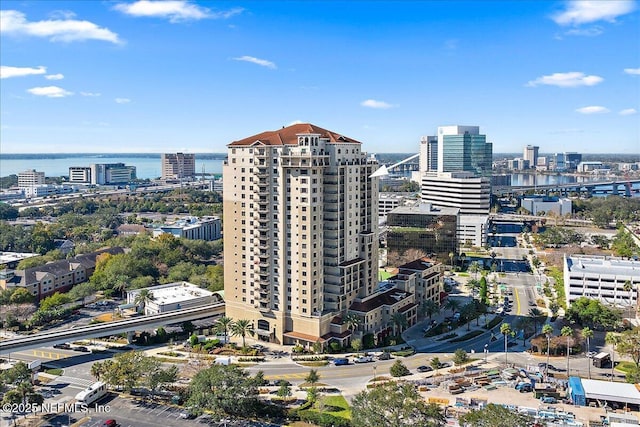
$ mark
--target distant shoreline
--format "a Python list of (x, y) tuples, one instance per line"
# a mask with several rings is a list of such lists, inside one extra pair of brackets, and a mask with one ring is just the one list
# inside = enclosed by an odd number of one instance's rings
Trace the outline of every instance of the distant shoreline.
[[(53, 159), (76, 158), (126, 158), (161, 158), (162, 153), (2, 153), (2, 158), (7, 159), (19, 160), (22, 159)], [(227, 153), (192, 153), (199, 159), (225, 160), (227, 156)]]

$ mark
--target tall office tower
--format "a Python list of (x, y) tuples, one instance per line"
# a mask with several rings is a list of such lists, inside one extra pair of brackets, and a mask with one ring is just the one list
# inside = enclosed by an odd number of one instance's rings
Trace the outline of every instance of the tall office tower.
[(423, 136), (420, 142), (419, 171), (421, 176), (428, 172), (435, 171), (437, 170), (438, 162), (438, 138), (435, 136)]
[(529, 162), (529, 168), (534, 168), (537, 164), (538, 155), (539, 151), (539, 147), (537, 146), (528, 145), (524, 147), (523, 158), (524, 160)]
[(479, 134), (479, 126), (444, 126), (438, 127), (437, 172), (451, 172), (464, 171), (471, 172), (479, 176), (490, 176), (492, 171), (492, 144), (486, 141), (486, 135)]
[(564, 155), (565, 165), (565, 169), (567, 170), (571, 170), (575, 171), (577, 169), (577, 165), (582, 162), (582, 154), (575, 152), (565, 152)]
[(42, 185), (45, 184), (45, 173), (37, 171), (34, 169), (30, 169), (25, 171), (18, 173), (18, 187), (22, 188), (26, 188), (38, 185)]
[(377, 292), (378, 246), (378, 178), (369, 178), (378, 168), (378, 163), (362, 152), (360, 142), (306, 122), (264, 132), (228, 144), (228, 158), (223, 165), (224, 259), (226, 315), (234, 319), (250, 319), (260, 339), (281, 343), (325, 343), (336, 333), (340, 339), (351, 333), (336, 320), (345, 315), (356, 299), (360, 300)]
[(162, 177), (163, 180), (179, 179), (191, 179), (195, 177), (195, 155), (186, 153), (169, 153), (161, 155)]
[(553, 163), (554, 165), (553, 170), (558, 171), (556, 172), (561, 172), (565, 171), (566, 168), (565, 157), (564, 153), (555, 153), (553, 157)]

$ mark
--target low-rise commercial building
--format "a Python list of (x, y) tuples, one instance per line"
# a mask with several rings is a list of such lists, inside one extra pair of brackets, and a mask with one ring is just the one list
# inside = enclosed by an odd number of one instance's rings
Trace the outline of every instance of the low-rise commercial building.
[(127, 292), (127, 303), (136, 305), (148, 315), (198, 307), (209, 305), (219, 301), (219, 296), (207, 290), (188, 282), (177, 282), (145, 288), (152, 295), (144, 301), (140, 301), (138, 297), (143, 289), (136, 289)]
[(23, 188), (25, 198), (45, 197), (52, 195), (69, 194), (73, 193), (78, 192), (78, 187), (70, 185), (63, 185), (43, 184), (35, 185)]
[(69, 183), (101, 185), (120, 185), (128, 183), (136, 178), (136, 166), (128, 166), (123, 163), (111, 163), (109, 164), (93, 164), (89, 167), (79, 166), (74, 166), (69, 168)]
[[(596, 299), (602, 302), (620, 307), (630, 307), (637, 308), (638, 298), (638, 288), (640, 284), (640, 262), (629, 259), (625, 259), (595, 256), (564, 256), (564, 283), (567, 306), (580, 297), (586, 297)], [(634, 308), (633, 313), (637, 312)]]
[(177, 237), (193, 240), (203, 240), (212, 241), (222, 238), (221, 221), (219, 217), (204, 217), (200, 218), (194, 217), (187, 217), (170, 224), (162, 225), (154, 229), (153, 233), (154, 237), (166, 233), (172, 234)]

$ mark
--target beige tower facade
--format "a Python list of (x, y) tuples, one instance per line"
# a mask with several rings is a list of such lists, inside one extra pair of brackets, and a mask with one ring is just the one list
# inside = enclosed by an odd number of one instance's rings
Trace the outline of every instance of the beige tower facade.
[(191, 179), (195, 177), (195, 155), (190, 153), (166, 153), (161, 155), (162, 177), (163, 180), (180, 179), (186, 178)]
[(228, 158), (223, 166), (225, 286), (226, 315), (234, 319), (250, 319), (260, 339), (284, 344), (326, 342), (334, 335), (344, 338), (345, 330), (335, 320), (346, 314), (355, 300), (377, 292), (378, 244), (377, 232), (378, 212), (378, 178), (369, 178), (379, 165), (361, 150), (361, 142), (311, 124), (296, 124), (274, 131), (268, 131), (228, 144)]

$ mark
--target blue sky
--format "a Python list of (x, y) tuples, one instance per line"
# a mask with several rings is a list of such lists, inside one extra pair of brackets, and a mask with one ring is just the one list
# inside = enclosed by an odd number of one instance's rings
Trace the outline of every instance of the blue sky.
[(510, 1), (305, 2), (67, 1), (2, 1), (0, 29), (0, 153), (55, 152), (225, 152), (227, 143), (267, 130), (273, 130), (297, 121), (310, 122), (362, 141), (367, 152), (417, 152), (420, 136), (434, 134), (438, 125), (478, 125), (494, 144), (494, 152), (520, 152), (525, 144), (540, 145), (540, 152), (573, 151), (588, 153), (640, 153), (640, 4), (636, 1)]

